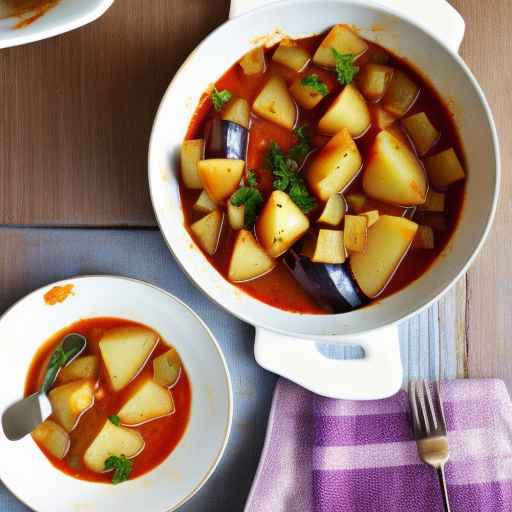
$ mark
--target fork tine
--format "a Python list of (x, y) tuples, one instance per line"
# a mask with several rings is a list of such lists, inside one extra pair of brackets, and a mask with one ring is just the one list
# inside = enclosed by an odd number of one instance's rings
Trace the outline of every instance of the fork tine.
[(417, 399), (419, 406), (419, 413), (420, 419), (423, 423), (424, 431), (427, 436), (430, 435), (431, 430), (425, 401), (424, 386), (422, 385), (423, 381), (417, 384), (416, 389), (416, 393)]
[(446, 432), (446, 422), (443, 405), (442, 398), (441, 385), (440, 381), (436, 381), (435, 386), (435, 387), (437, 398), (436, 402), (437, 404), (438, 415), (440, 424), (440, 428), (445, 434)]
[(425, 381), (423, 381), (423, 387), (425, 392), (427, 409), (432, 422), (434, 432), (437, 431), (439, 427), (438, 414), (436, 410), (436, 404), (434, 404), (434, 399), (433, 401), (432, 396), (429, 384)]
[(420, 425), (419, 418), (418, 405), (416, 399), (416, 390), (415, 392), (416, 385), (416, 381), (411, 380), (408, 385), (411, 419), (413, 430), (413, 434), (416, 439), (420, 434)]

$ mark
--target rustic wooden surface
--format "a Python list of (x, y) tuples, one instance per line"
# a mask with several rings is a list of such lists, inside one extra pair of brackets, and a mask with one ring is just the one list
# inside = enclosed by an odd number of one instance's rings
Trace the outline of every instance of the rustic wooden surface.
[(120, 0), (97, 22), (73, 32), (48, 40), (0, 52), (0, 224), (33, 225), (72, 225), (155, 226), (147, 188), (147, 146), (154, 114), (165, 89), (184, 58), (209, 32), (227, 18), (229, 0)]

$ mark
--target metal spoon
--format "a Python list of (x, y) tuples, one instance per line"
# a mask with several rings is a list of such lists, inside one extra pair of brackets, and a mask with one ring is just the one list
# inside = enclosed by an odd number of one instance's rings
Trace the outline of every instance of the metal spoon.
[(86, 338), (80, 334), (72, 333), (64, 337), (61, 342), (52, 354), (41, 387), (39, 391), (23, 399), (16, 402), (10, 406), (3, 412), (2, 419), (2, 425), (5, 436), (12, 441), (20, 440), (26, 435), (32, 432), (36, 426), (51, 414), (52, 408), (46, 393), (53, 384), (60, 370), (71, 362), (85, 349), (87, 342)]

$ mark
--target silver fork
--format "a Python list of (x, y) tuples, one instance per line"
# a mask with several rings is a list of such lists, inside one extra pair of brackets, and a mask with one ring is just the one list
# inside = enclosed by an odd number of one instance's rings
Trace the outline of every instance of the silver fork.
[(434, 383), (435, 393), (431, 392), (429, 385), (423, 380), (419, 381), (413, 380), (409, 382), (409, 399), (413, 434), (416, 441), (420, 460), (436, 469), (439, 479), (445, 512), (450, 512), (450, 507), (444, 469), (445, 465), (449, 458), (449, 451), (445, 419), (441, 399), (439, 382)]

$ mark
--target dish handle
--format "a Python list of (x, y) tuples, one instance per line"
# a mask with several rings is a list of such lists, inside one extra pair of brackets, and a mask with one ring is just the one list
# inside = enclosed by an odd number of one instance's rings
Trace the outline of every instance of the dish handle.
[[(419, 2), (415, 2), (410, 0), (378, 0), (378, 4), (398, 10), (406, 16), (414, 20), (420, 25), (426, 28), (428, 32), (432, 33), (439, 39), (455, 52), (458, 52), (460, 46), (465, 32), (465, 22), (459, 13), (445, 0), (424, 0)], [(232, 18), (259, 7), (277, 0), (231, 0), (231, 5), (229, 17)]]
[(322, 341), (360, 345), (364, 351), (364, 357), (360, 359), (343, 360), (327, 358), (318, 351), (315, 340), (309, 339), (299, 339), (257, 327), (254, 348), (256, 361), (264, 368), (280, 375), (321, 396), (338, 399), (363, 400), (386, 398), (395, 394), (402, 385), (403, 373), (400, 356), (398, 329), (397, 324), (378, 330), (348, 338), (343, 336), (331, 336), (318, 341)]

